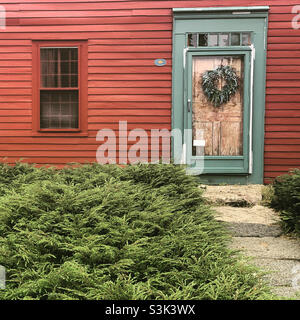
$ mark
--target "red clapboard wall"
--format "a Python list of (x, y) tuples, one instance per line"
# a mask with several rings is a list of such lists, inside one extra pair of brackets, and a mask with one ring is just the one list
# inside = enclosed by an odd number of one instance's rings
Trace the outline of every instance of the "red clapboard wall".
[[(270, 5), (268, 38), (267, 83), (265, 139), (265, 181), (286, 172), (291, 168), (300, 167), (300, 31), (291, 29), (292, 7), (298, 4), (298, 0), (247, 1), (237, 0), (144, 1), (110, 0), (50, 0), (46, 1), (32, 0), (4, 0), (2, 4), (7, 12), (7, 30), (0, 30), (0, 158), (10, 164), (22, 158), (31, 163), (61, 165), (70, 162), (95, 161), (96, 150), (99, 145), (95, 138), (98, 130), (108, 127), (113, 129), (118, 127), (117, 120), (128, 120), (128, 129), (141, 128), (148, 130), (155, 128), (171, 128), (172, 22), (172, 8), (181, 7), (251, 6), (260, 5)], [(32, 135), (32, 40), (88, 40), (88, 135), (82, 137), (70, 134), (44, 137)], [(157, 68), (152, 62), (157, 58), (165, 58), (168, 66)]]

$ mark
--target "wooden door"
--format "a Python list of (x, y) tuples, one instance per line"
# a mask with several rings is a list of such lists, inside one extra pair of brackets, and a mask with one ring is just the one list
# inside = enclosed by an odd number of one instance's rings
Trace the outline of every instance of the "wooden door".
[[(193, 145), (193, 156), (203, 155), (203, 148), (195, 146), (194, 140), (205, 140), (204, 156), (243, 156), (243, 71), (243, 56), (234, 55), (236, 56), (194, 56), (192, 62), (192, 102), (193, 100), (192, 115)], [(224, 66), (229, 65), (234, 69), (239, 79), (239, 87), (234, 96), (232, 96), (229, 102), (218, 107), (214, 106), (206, 97), (203, 92), (202, 85), (202, 77), (205, 72), (209, 70), (213, 70), (222, 65)], [(221, 78), (217, 84), (219, 91), (225, 84), (225, 80)]]

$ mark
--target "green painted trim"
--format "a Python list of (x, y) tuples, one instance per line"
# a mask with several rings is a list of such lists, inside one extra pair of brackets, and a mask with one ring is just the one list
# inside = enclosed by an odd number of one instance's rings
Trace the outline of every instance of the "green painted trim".
[(179, 20), (202, 19), (212, 19), (219, 18), (223, 19), (244, 18), (263, 18), (268, 16), (269, 6), (252, 6), (254, 7), (248, 6), (250, 7), (211, 7), (207, 8), (203, 7), (199, 8), (173, 8), (173, 15), (174, 19)]
[[(262, 102), (263, 109), (262, 112), (261, 124), (264, 129), (265, 125), (265, 114), (266, 92), (266, 76), (267, 54), (267, 43), (268, 23), (269, 19), (268, 14), (265, 18), (264, 33), (263, 38), (264, 36), (264, 42), (263, 59), (262, 57), (263, 62), (261, 67), (263, 71), (263, 76), (260, 80), (262, 93), (261, 94), (264, 98)], [(264, 132), (263, 138), (260, 143), (260, 148), (261, 150), (260, 155), (260, 159), (258, 162), (259, 169), (258, 169), (261, 173), (261, 178), (259, 183), (263, 184), (264, 180), (264, 154), (265, 140), (264, 142), (265, 129)], [(254, 138), (253, 136), (253, 140), (254, 142)]]
[(201, 184), (219, 185), (220, 184), (229, 184), (244, 185), (253, 183), (249, 175), (236, 175), (232, 174), (228, 175), (224, 174), (218, 174), (216, 175), (201, 175), (196, 178), (199, 182)]
[[(244, 156), (205, 156), (205, 159), (208, 160), (243, 160), (244, 158)], [(194, 155), (193, 159), (197, 159), (199, 157), (195, 156)], [(200, 155), (199, 158), (200, 159), (201, 159)]]
[[(187, 50), (189, 52), (198, 52), (203, 51), (207, 52), (212, 51), (214, 55), (216, 53), (214, 52), (220, 51), (224, 52), (221, 54), (227, 54), (226, 50), (227, 51), (243, 51), (241, 52), (251, 51), (251, 47), (249, 46), (227, 46), (223, 47), (219, 46), (208, 46), (206, 47), (188, 47)], [(216, 54), (218, 54), (217, 52)]]
[(232, 11), (236, 12), (243, 11), (257, 12), (258, 11), (267, 11), (271, 8), (268, 6), (251, 6), (247, 7), (212, 7), (192, 8), (173, 8), (173, 12), (174, 14), (183, 13), (191, 13), (195, 12), (199, 13), (216, 12), (225, 12)]

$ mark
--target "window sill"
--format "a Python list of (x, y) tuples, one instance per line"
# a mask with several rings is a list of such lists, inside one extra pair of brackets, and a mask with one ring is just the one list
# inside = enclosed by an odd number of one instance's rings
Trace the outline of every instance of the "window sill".
[(59, 131), (37, 131), (39, 132), (34, 132), (32, 133), (32, 137), (88, 137), (88, 132), (72, 131), (63, 131), (65, 132)]

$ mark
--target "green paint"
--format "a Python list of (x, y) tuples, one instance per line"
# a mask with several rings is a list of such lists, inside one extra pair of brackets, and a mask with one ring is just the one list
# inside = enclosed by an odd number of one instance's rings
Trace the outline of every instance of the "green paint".
[(248, 7), (215, 7), (195, 8), (173, 8), (173, 10), (174, 14), (179, 13), (195, 12), (199, 13), (206, 13), (211, 12), (215, 13), (220, 12), (230, 12), (228, 13), (235, 12), (244, 12), (242, 11), (248, 12), (248, 11), (252, 13), (255, 12), (262, 12), (264, 13), (269, 10), (269, 6), (252, 6)]
[[(191, 65), (192, 57), (198, 55), (243, 55), (245, 68), (244, 88), (244, 126), (243, 157), (205, 157), (205, 174), (200, 176), (200, 180), (206, 180), (210, 183), (263, 183), (264, 124), (265, 94), (266, 35), (267, 25), (268, 7), (231, 7), (229, 8), (214, 8), (174, 9), (173, 56), (173, 89), (172, 127), (183, 130), (191, 127), (191, 118), (192, 112), (187, 112), (187, 99), (191, 97)], [(186, 35), (195, 32), (252, 32), (252, 39), (255, 49), (255, 57), (253, 87), (253, 110), (252, 139), (253, 161), (253, 172), (249, 173), (249, 133), (250, 112), (249, 108), (250, 90), (251, 51), (250, 47), (214, 47), (186, 48)], [(185, 141), (187, 148), (187, 157), (192, 157), (191, 150), (192, 141)], [(198, 157), (193, 157), (196, 161)], [(171, 149), (174, 150), (174, 144)]]

